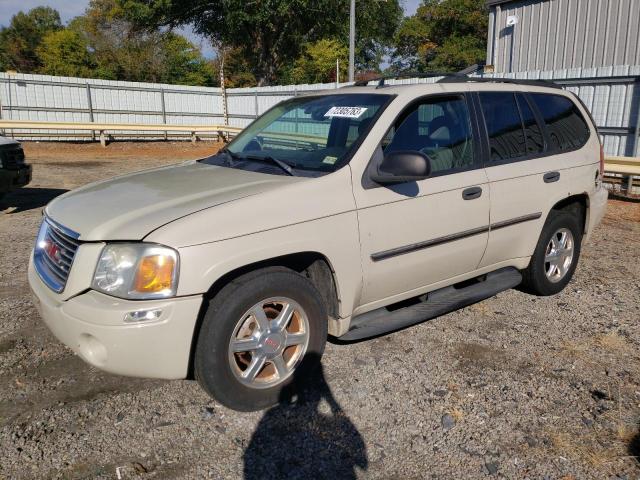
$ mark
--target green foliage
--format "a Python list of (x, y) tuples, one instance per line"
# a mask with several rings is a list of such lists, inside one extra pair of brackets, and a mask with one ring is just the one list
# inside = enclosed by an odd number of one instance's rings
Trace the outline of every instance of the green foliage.
[(91, 0), (85, 14), (70, 21), (66, 28), (62, 27), (58, 12), (48, 7), (38, 7), (25, 14), (21, 12), (14, 16), (9, 27), (0, 29), (0, 70), (14, 69), (20, 72), (124, 80), (196, 85), (215, 85), (215, 71), (212, 64), (202, 57), (200, 50), (185, 38), (170, 30), (140, 31), (125, 17), (123, 10), (115, 0)]
[[(356, 70), (363, 71), (379, 71), (379, 66), (384, 59), (385, 55), (389, 54), (393, 45), (394, 36), (402, 21), (404, 13), (400, 2), (396, 0), (356, 0), (356, 7)], [(345, 42), (348, 38), (348, 15), (345, 11), (342, 32), (339, 38)], [(347, 5), (347, 1), (342, 2)]]
[[(152, 31), (160, 26), (171, 27), (193, 24), (196, 32), (205, 36), (215, 45), (232, 49), (243, 57), (260, 85), (277, 82), (292, 71), (291, 65), (304, 55), (306, 46), (324, 39), (346, 42), (348, 32), (349, 2), (344, 0), (275, 0), (247, 2), (243, 0), (117, 0), (127, 16), (136, 25)], [(358, 41), (358, 63), (363, 66), (377, 65), (384, 52), (385, 45), (389, 44), (400, 21), (402, 13), (398, 0), (359, 0), (357, 5)]]
[(49, 33), (62, 28), (60, 17), (57, 11), (49, 7), (40, 6), (32, 9), (27, 13), (20, 12), (12, 17), (10, 25), (0, 29), (0, 65), (3, 70), (12, 69), (23, 72), (32, 72), (37, 70), (41, 65), (39, 58), (36, 51), (45, 36)]
[(346, 81), (348, 73), (348, 48), (336, 40), (324, 39), (313, 43), (305, 44), (303, 53), (295, 62), (292, 69), (283, 76), (284, 83), (321, 83), (334, 82), (336, 79), (336, 60), (339, 59), (340, 73), (340, 81)]
[[(248, 62), (240, 50), (236, 49), (224, 50), (225, 62), (225, 86), (229, 88), (251, 87), (256, 85), (257, 82)], [(220, 54), (213, 62), (216, 81), (219, 77), (220, 69)]]
[[(272, 0), (249, 2), (241, 0), (91, 0), (85, 14), (74, 19), (64, 29), (56, 11), (47, 7), (40, 7), (14, 17), (9, 27), (0, 30), (0, 69), (15, 69), (21, 72), (37, 72), (125, 80), (207, 85), (216, 84), (219, 62), (207, 62), (193, 44), (172, 30), (176, 27), (191, 25), (225, 55), (226, 86), (243, 86), (290, 81), (323, 82), (335, 80), (335, 59), (340, 58), (343, 79), (347, 75), (348, 59), (345, 46), (348, 40), (349, 2), (344, 0)], [(356, 69), (375, 71), (391, 45), (402, 16), (399, 0), (357, 0)]]
[(90, 76), (92, 72), (93, 62), (86, 42), (77, 32), (67, 29), (51, 31), (43, 39), (41, 44), (37, 49), (37, 53), (41, 66), (38, 70), (39, 73), (51, 75), (86, 77)]
[(393, 67), (397, 70), (440, 70), (455, 71), (484, 60), (487, 37), (487, 11), (484, 0), (424, 0), (415, 15), (404, 19), (395, 36), (395, 55)]

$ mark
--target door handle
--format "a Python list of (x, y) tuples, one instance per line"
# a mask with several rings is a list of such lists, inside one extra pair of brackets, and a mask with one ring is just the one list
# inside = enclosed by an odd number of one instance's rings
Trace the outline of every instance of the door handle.
[(543, 175), (543, 179), (545, 183), (552, 183), (558, 181), (560, 178), (560, 172), (554, 171), (552, 172), (548, 172)]
[(478, 198), (482, 195), (482, 188), (477, 186), (473, 187), (470, 187), (462, 191), (462, 198), (465, 200), (470, 200)]

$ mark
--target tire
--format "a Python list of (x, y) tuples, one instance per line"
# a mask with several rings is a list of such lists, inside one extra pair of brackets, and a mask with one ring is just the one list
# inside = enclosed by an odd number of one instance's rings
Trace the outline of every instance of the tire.
[[(522, 290), (540, 296), (547, 296), (556, 294), (563, 290), (572, 278), (578, 263), (581, 251), (582, 233), (581, 221), (574, 214), (564, 211), (552, 210), (544, 226), (529, 265), (523, 272)], [(566, 242), (572, 244), (569, 261), (569, 248), (559, 248), (555, 251), (553, 246), (562, 246), (562, 234), (566, 234)], [(551, 239), (555, 237), (555, 242)]]
[[(294, 271), (278, 267), (258, 270), (241, 276), (229, 283), (209, 302), (197, 340), (194, 361), (195, 378), (207, 393), (222, 404), (232, 409), (242, 411), (254, 411), (276, 405), (285, 391), (291, 396), (298, 379), (303, 379), (312, 369), (317, 368), (327, 340), (327, 313), (320, 294), (311, 282)], [(277, 325), (281, 319), (284, 327)]]

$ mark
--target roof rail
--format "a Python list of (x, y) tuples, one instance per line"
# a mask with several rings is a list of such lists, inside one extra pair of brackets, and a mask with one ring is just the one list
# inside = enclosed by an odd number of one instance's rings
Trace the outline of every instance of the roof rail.
[(404, 73), (385, 75), (366, 80), (360, 80), (355, 82), (352, 86), (367, 86), (369, 82), (376, 81), (378, 82), (377, 88), (385, 86), (385, 80), (408, 78), (423, 78), (446, 77), (464, 77), (464, 75), (452, 72), (429, 72), (425, 73), (413, 72), (406, 72)]
[(367, 80), (360, 80), (350, 85), (356, 87), (367, 86), (370, 82), (377, 81), (378, 83), (376, 88), (381, 88), (385, 86), (385, 81), (391, 79), (414, 78), (428, 78), (443, 77), (435, 83), (460, 83), (473, 82), (496, 83), (505, 83), (546, 87), (550, 88), (563, 89), (561, 86), (549, 80), (537, 80), (521, 79), (498, 77), (482, 77), (468, 76), (464, 70), (459, 72), (430, 72), (426, 73), (414, 72), (409, 72), (397, 74), (384, 75)]
[(471, 77), (464, 75), (457, 75), (455, 76), (446, 77), (438, 81), (438, 83), (449, 83), (472, 82), (495, 83), (505, 83), (536, 86), (560, 89), (563, 87), (549, 80), (539, 80), (519, 79), (499, 77)]

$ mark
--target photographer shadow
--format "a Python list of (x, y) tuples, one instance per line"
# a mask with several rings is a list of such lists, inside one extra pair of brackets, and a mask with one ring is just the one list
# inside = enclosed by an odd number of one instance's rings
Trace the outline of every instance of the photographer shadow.
[[(291, 385), (284, 388), (280, 395), (279, 404), (267, 411), (259, 423), (244, 454), (244, 478), (249, 480), (260, 479), (356, 479), (356, 468), (367, 470), (368, 462), (365, 443), (360, 433), (339, 405), (325, 380), (322, 367), (317, 358), (306, 359), (312, 363), (316, 361), (319, 365), (311, 372), (296, 375)], [(296, 372), (305, 372), (306, 368), (299, 368)]]

